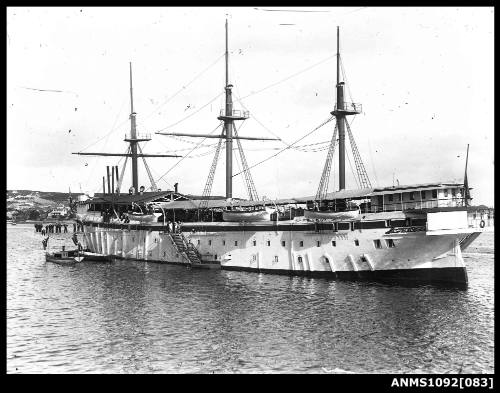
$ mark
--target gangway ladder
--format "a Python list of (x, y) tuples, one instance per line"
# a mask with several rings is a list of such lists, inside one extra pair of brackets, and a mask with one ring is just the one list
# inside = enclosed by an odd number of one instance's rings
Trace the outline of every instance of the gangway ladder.
[(190, 265), (195, 264), (201, 264), (202, 262), (201, 255), (192, 243), (188, 242), (182, 233), (169, 233), (170, 237), (178, 252), (186, 256), (188, 260)]

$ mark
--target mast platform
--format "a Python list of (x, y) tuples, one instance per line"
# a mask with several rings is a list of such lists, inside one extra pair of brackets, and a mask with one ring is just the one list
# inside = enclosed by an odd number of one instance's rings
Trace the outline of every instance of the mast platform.
[(232, 110), (231, 115), (226, 115), (226, 110), (221, 108), (220, 112), (220, 116), (216, 119), (223, 120), (244, 120), (248, 119), (250, 115), (249, 112), (250, 111)]
[(344, 102), (341, 106), (335, 105), (335, 107), (334, 111), (330, 112), (332, 115), (337, 116), (343, 116), (354, 115), (362, 113), (362, 105), (358, 103)]
[(130, 135), (125, 134), (124, 141), (129, 142), (135, 142), (150, 141), (151, 139), (151, 134), (136, 134), (135, 138)]

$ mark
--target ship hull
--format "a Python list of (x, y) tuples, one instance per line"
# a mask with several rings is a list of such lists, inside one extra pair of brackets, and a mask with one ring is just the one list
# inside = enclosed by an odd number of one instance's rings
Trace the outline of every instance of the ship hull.
[[(314, 224), (300, 225), (248, 225), (234, 224), (208, 228), (202, 226), (183, 232), (185, 239), (196, 247), (204, 261), (220, 265), (220, 269), (331, 278), (345, 280), (367, 280), (402, 283), (422, 283), (467, 287), (467, 274), (461, 253), (461, 241), (470, 241), (470, 233), (457, 233), (429, 236), (425, 231), (405, 233), (387, 234), (387, 228), (338, 231), (319, 229)], [(164, 226), (142, 226), (87, 223), (84, 233), (86, 245), (89, 251), (118, 258), (185, 265), (194, 265), (186, 254), (179, 250)]]
[(223, 266), (222, 270), (253, 272), (269, 274), (326, 278), (347, 281), (369, 281), (393, 284), (410, 285), (427, 285), (427, 284), (447, 287), (466, 288), (468, 284), (468, 279), (466, 267), (427, 268), (411, 269), (395, 269), (370, 271), (366, 270), (360, 271), (339, 271), (335, 272), (327, 271), (295, 271), (275, 269), (259, 269), (231, 266)]

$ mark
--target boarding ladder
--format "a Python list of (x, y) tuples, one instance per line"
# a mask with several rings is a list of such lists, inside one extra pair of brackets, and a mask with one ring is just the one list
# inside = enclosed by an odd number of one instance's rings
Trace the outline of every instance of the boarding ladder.
[(194, 245), (186, 239), (182, 233), (170, 233), (170, 237), (178, 252), (185, 255), (189, 261), (190, 264), (201, 264), (202, 262), (200, 254)]

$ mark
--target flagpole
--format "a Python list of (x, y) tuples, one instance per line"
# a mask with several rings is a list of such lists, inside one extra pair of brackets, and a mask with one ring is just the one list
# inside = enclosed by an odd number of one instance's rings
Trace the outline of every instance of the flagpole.
[(467, 175), (468, 158), (469, 148), (469, 144), (467, 144), (466, 163), (465, 167), (464, 182), (464, 204), (467, 208), (468, 204), (469, 196), (469, 191)]

